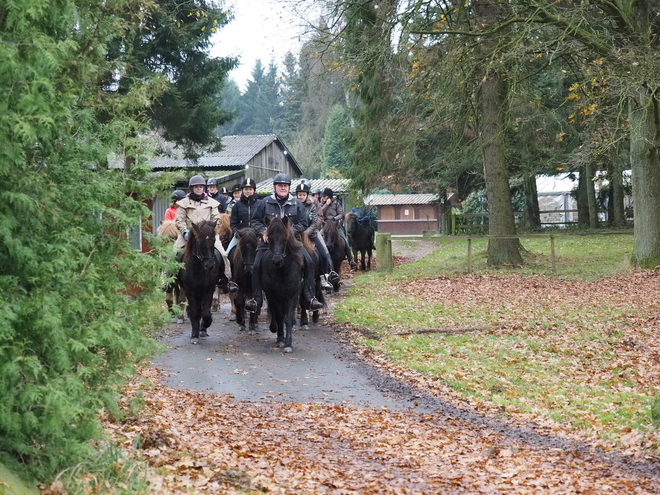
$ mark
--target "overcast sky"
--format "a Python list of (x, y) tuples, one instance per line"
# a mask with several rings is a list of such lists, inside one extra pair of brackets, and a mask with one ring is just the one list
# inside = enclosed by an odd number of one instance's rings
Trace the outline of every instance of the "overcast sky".
[(210, 53), (214, 56), (235, 56), (240, 58), (240, 66), (228, 74), (238, 85), (241, 90), (244, 90), (257, 58), (267, 67), (272, 58), (279, 66), (288, 50), (297, 56), (302, 44), (301, 37), (303, 29), (299, 20), (293, 18), (292, 14), (288, 13), (283, 3), (276, 0), (229, 0), (226, 7), (234, 13), (234, 20), (220, 29), (213, 39), (215, 45)]

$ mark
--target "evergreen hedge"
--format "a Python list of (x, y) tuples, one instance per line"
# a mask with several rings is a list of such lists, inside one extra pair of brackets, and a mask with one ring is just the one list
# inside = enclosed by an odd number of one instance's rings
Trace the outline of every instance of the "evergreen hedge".
[[(156, 258), (136, 251), (129, 243), (127, 232), (149, 214), (141, 199), (153, 196), (158, 186), (149, 182), (134, 136), (146, 126), (135, 118), (135, 109), (143, 105), (148, 85), (136, 85), (129, 94), (114, 94), (101, 84), (116, 69), (107, 65), (102, 47), (122, 26), (119, 14), (130, 8), (139, 11), (139, 2), (81, 0), (74, 3), (67, 0), (7, 1), (0, 8), (0, 221), (0, 441), (0, 455), (3, 461), (23, 464), (37, 478), (45, 480), (88, 454), (101, 431), (97, 417), (102, 408), (113, 410), (117, 389), (136, 364), (153, 353), (157, 345), (147, 336), (157, 316), (150, 311), (162, 268)], [(114, 170), (107, 162), (111, 154), (136, 156), (130, 170)]]

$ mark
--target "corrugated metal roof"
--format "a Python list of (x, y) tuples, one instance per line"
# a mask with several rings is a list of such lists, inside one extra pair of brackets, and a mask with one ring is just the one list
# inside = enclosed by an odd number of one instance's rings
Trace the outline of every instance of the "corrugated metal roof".
[(365, 205), (371, 206), (388, 205), (403, 205), (428, 204), (439, 201), (440, 197), (438, 194), (374, 194), (365, 198), (364, 201)]
[[(311, 189), (318, 188), (322, 191), (326, 188), (332, 189), (333, 193), (340, 194), (347, 194), (351, 181), (350, 179), (311, 179), (297, 178), (292, 180), (291, 191), (294, 191), (296, 186), (304, 180), (311, 182)], [(273, 191), (273, 182), (271, 178), (270, 180), (263, 181), (257, 184), (257, 192), (262, 193), (269, 193)]]
[[(223, 150), (214, 152), (207, 151), (195, 161), (184, 158), (182, 149), (175, 147), (174, 143), (169, 142), (154, 134), (145, 138), (153, 141), (157, 154), (149, 159), (149, 163), (154, 170), (160, 170), (182, 168), (189, 168), (218, 170), (244, 168), (249, 161), (263, 149), (275, 141), (298, 170), (300, 170), (295, 158), (291, 155), (286, 147), (281, 141), (277, 135), (256, 135), (226, 136), (221, 139)], [(113, 157), (110, 164), (114, 168), (123, 168), (122, 161)]]

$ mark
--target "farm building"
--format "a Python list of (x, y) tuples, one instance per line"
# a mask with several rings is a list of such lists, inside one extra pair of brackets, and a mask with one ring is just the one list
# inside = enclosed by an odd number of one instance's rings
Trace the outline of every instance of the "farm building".
[(444, 208), (438, 194), (375, 194), (364, 198), (365, 206), (373, 206), (377, 207), (378, 225), (378, 231), (401, 235), (423, 234), (426, 230), (435, 233), (440, 232), (442, 215)]

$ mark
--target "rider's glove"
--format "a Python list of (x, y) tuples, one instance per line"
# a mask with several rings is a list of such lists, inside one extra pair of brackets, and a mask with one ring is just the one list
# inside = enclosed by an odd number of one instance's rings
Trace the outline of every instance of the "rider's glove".
[(187, 230), (187, 229), (183, 231), (183, 238), (186, 242), (188, 240), (189, 230)]

